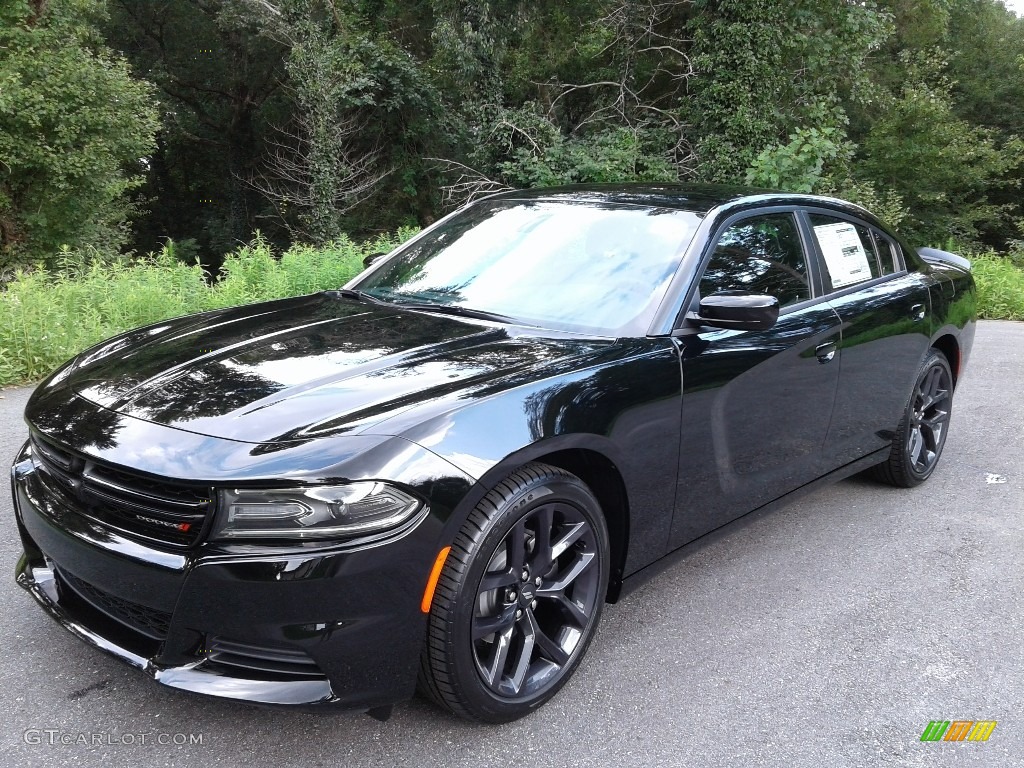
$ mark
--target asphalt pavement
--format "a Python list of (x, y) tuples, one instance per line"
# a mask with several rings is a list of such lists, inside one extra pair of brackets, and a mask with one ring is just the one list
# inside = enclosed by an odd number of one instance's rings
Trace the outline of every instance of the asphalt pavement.
[[(8, 491), (0, 491), (0, 620), (6, 642), (0, 655), (0, 765), (7, 766), (373, 766), (617, 766), (809, 766), (1019, 766), (1024, 764), (1024, 431), (1024, 323), (985, 322), (980, 324), (971, 363), (956, 395), (950, 434), (940, 466), (929, 482), (914, 490), (894, 490), (856, 477), (814, 494), (701, 549), (607, 610), (588, 656), (569, 686), (540, 711), (511, 725), (485, 726), (462, 723), (419, 699), (399, 706), (386, 724), (362, 715), (323, 715), (259, 709), (167, 690), (62, 631), (12, 580), (19, 548)], [(27, 433), (21, 415), (29, 389), (0, 390), (0, 458), (6, 466)], [(921, 742), (921, 734), (931, 720), (994, 720), (998, 723), (987, 742)]]

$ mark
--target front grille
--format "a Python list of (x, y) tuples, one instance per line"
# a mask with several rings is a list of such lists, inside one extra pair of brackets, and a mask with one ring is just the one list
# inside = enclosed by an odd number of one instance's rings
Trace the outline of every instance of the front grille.
[(61, 569), (57, 569), (56, 573), (60, 583), (72, 589), (80, 598), (105, 614), (152, 639), (163, 640), (168, 633), (171, 615), (162, 611), (137, 604), (112, 595)]
[(202, 655), (207, 664), (218, 668), (226, 674), (251, 678), (294, 679), (324, 679), (325, 676), (315, 661), (298, 648), (271, 647), (232, 640), (217, 636), (208, 636), (202, 650)]
[(203, 487), (147, 478), (97, 462), (83, 459), (33, 434), (32, 440), (33, 454), (37, 465), (52, 483), (71, 503), (73, 509), (91, 519), (129, 535), (177, 547), (188, 547), (198, 542), (213, 507), (213, 488)]

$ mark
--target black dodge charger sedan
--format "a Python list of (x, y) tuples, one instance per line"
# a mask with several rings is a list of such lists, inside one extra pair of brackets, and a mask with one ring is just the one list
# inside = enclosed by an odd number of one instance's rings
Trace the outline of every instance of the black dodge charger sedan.
[(174, 688), (270, 705), (335, 705), (385, 717), (417, 688), (460, 716), (497, 723), (525, 715), (554, 695), (581, 662), (606, 602), (723, 526), (861, 470), (905, 488), (928, 479), (943, 449), (955, 387), (966, 365), (975, 330), (975, 290), (968, 262), (950, 253), (912, 249), (862, 208), (833, 199), (720, 187), (662, 185), (564, 188), (505, 193), (475, 202), (427, 229), (338, 290), (179, 318), (128, 332), (78, 355), (40, 384), (25, 409), (30, 435), (11, 471), (17, 519), (24, 548), (16, 579), (65, 629)]

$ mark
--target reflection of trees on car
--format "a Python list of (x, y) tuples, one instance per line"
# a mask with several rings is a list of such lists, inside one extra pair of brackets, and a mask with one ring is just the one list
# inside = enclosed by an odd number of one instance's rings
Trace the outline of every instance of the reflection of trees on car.
[(730, 228), (720, 238), (700, 284), (701, 295), (708, 295), (721, 291), (739, 290), (776, 296), (782, 306), (809, 298), (807, 274), (799, 239), (791, 217), (783, 215), (761, 218), (755, 221), (741, 223)]

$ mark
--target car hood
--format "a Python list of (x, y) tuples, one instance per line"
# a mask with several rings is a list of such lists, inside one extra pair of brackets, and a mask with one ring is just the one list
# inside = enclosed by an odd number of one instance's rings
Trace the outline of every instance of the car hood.
[(574, 337), (543, 336), (504, 326), (434, 314), (402, 310), (323, 293), (180, 318), (118, 336), (80, 355), (45, 381), (34, 396), (40, 401), (58, 393), (74, 394), (108, 410), (166, 426), (215, 437), (255, 443), (306, 440), (320, 436), (364, 432), (385, 419), (430, 400), (506, 378), (522, 381), (524, 370), (537, 373), (553, 361), (578, 355), (608, 343)]

